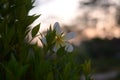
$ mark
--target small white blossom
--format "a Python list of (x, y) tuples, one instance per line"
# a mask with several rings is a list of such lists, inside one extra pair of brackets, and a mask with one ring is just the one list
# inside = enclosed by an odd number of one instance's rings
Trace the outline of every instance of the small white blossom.
[(68, 43), (68, 39), (69, 40), (75, 37), (76, 34), (74, 32), (66, 33), (68, 34), (63, 34), (63, 33), (60, 28), (60, 26), (58, 22), (57, 21), (54, 25), (54, 29), (56, 30), (56, 34), (55, 45), (53, 50), (56, 52), (60, 47), (64, 47), (65, 45), (65, 50), (69, 52), (72, 52), (73, 50), (73, 46), (72, 45)]
[[(53, 51), (57, 52), (57, 50), (61, 47), (65, 47), (65, 50), (68, 52), (72, 52), (73, 51), (73, 47), (70, 43), (69, 45), (68, 39), (69, 40), (75, 37), (76, 34), (73, 32), (72, 32), (65, 34), (62, 32), (60, 26), (58, 22), (56, 22), (53, 27), (54, 27), (55, 31), (56, 31), (55, 44), (53, 48)], [(42, 40), (42, 43), (46, 45), (47, 44), (46, 39), (44, 36), (41, 40)]]

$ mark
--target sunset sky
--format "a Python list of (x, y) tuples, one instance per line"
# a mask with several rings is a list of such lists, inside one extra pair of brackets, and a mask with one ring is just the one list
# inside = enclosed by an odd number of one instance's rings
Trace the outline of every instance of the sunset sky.
[[(84, 29), (83, 34), (84, 32), (84, 36), (87, 36), (89, 38), (98, 37), (98, 36), (102, 38), (108, 37), (110, 35), (114, 35), (111, 37), (120, 37), (119, 35), (118, 35), (120, 31), (119, 32), (118, 26), (119, 26), (117, 22), (116, 16), (118, 15), (118, 9), (120, 5), (120, 0), (85, 0), (36, 0), (36, 2), (34, 4), (35, 7), (30, 11), (29, 15), (35, 14), (38, 15), (42, 14), (41, 15), (31, 26), (33, 27), (38, 24), (41, 23), (41, 27), (40, 31), (42, 32), (48, 29), (51, 23), (53, 25), (56, 21), (59, 22), (62, 27), (65, 25), (70, 26), (74, 26), (74, 30), (75, 28), (78, 32), (80, 29)], [(94, 1), (96, 2), (93, 2)], [(106, 35), (103, 35), (104, 34)]]

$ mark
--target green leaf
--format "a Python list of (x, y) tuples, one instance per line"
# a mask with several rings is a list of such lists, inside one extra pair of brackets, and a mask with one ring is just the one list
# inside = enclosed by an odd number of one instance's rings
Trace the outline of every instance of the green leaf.
[(48, 31), (47, 30), (46, 40), (49, 47), (51, 47), (52, 44), (53, 46), (53, 42), (55, 38), (56, 34), (55, 30), (52, 30), (51, 25)]
[(57, 52), (57, 55), (60, 57), (64, 56), (67, 52), (65, 51), (65, 47), (60, 47)]
[(20, 69), (19, 68), (20, 72), (19, 70), (17, 77), (19, 78), (26, 73), (27, 70), (29, 66), (27, 63), (26, 65), (22, 65)]
[(69, 63), (68, 62), (65, 66), (63, 74), (64, 78), (64, 80), (69, 80), (69, 79), (71, 72), (72, 68), (71, 70), (71, 64)]
[(26, 19), (25, 24), (28, 26), (32, 23), (41, 16), (39, 15), (35, 16), (37, 15), (31, 15), (33, 16), (28, 16)]
[(32, 31), (32, 37), (35, 37), (39, 30), (40, 26), (40, 24), (39, 24), (33, 28)]
[(11, 70), (6, 66), (4, 64), (0, 63), (0, 64), (3, 68), (4, 70), (5, 68), (6, 74), (6, 78), (10, 80), (11, 79), (13, 79), (13, 74)]
[(85, 64), (80, 65), (82, 66), (83, 73), (88, 80), (91, 76), (89, 75), (92, 73), (91, 66), (91, 60), (87, 60), (83, 63)]
[(47, 80), (54, 80), (53, 74), (54, 73), (50, 72), (47, 77)]

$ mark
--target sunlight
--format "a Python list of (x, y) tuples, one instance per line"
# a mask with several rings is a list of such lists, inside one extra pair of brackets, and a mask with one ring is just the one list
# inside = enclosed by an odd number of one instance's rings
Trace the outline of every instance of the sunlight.
[(65, 24), (69, 25), (73, 23), (70, 22), (76, 17), (75, 13), (76, 14), (78, 9), (77, 9), (79, 5), (78, 0), (70, 0), (72, 1), (66, 0), (49, 0), (51, 1), (47, 0), (45, 1), (41, 0), (39, 1), (37, 0), (35, 4), (33, 4), (37, 6), (33, 8), (29, 13), (29, 15), (33, 15), (34, 14), (39, 15), (41, 14), (40, 18), (35, 21), (32, 25), (33, 26), (39, 23), (43, 23), (41, 25), (41, 30), (39, 31), (43, 31), (46, 30), (49, 26), (51, 24), (53, 25), (55, 21), (62, 23), (60, 24)]
[[(55, 22), (59, 22), (61, 26), (62, 27), (67, 26), (71, 31), (75, 31), (77, 32), (82, 31), (80, 35), (79, 33), (79, 36), (83, 36), (82, 38), (83, 40), (87, 38), (88, 40), (96, 37), (103, 38), (101, 39), (107, 38), (111, 39), (115, 37), (115, 38), (119, 38), (120, 37), (119, 32), (120, 34), (120, 29), (116, 27), (118, 27), (117, 18), (116, 20), (117, 15), (119, 16), (118, 12), (118, 8), (120, 4), (118, 4), (120, 1), (118, 0), (96, 0), (95, 1), (95, 3), (91, 2), (95, 0), (92, 0), (36, 0), (34, 4), (35, 7), (29, 12), (29, 15), (34, 15), (32, 14), (38, 15), (42, 14), (41, 15), (35, 22), (30, 25), (32, 27), (33, 27), (38, 24), (41, 23), (40, 33), (45, 31), (50, 27), (48, 26), (52, 25), (52, 27)], [(80, 39), (79, 41), (81, 41)], [(114, 27), (116, 28), (113, 28)]]

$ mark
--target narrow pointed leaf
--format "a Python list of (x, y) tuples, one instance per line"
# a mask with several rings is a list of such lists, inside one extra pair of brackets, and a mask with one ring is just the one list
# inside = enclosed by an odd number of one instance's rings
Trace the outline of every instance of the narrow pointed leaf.
[(40, 24), (39, 24), (33, 28), (32, 31), (32, 37), (36, 37), (34, 36), (38, 33), (40, 26)]

